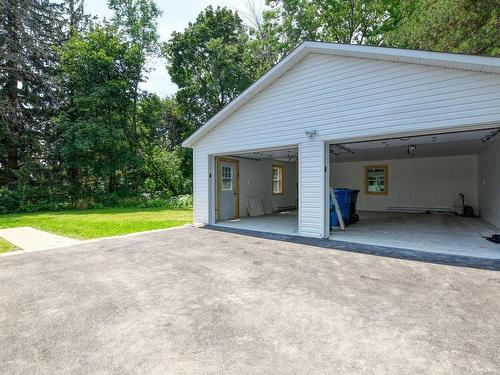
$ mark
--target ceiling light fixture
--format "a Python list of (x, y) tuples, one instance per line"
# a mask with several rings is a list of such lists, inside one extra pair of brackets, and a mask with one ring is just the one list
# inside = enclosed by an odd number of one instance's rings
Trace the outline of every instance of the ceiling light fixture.
[(317, 130), (312, 129), (314, 130), (305, 130), (304, 132), (307, 137), (311, 139), (314, 138), (317, 134)]
[(413, 155), (415, 154), (417, 145), (413, 144), (414, 145), (408, 145), (407, 152), (409, 155)]

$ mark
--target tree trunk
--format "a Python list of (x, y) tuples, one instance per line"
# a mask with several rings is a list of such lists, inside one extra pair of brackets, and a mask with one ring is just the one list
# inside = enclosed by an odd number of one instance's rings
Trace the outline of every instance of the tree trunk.
[(8, 131), (6, 176), (8, 185), (17, 181), (17, 176), (15, 172), (19, 169), (19, 145), (18, 147), (20, 133), (19, 102), (18, 92), (19, 70), (15, 60), (19, 53), (18, 46), (18, 38), (19, 20), (16, 12), (17, 8), (10, 8), (6, 16), (8, 28), (7, 32), (9, 41), (11, 48), (8, 58), (5, 65), (8, 73), (4, 89), (7, 106), (5, 117), (4, 116)]
[(109, 176), (108, 189), (108, 193), (113, 193), (116, 191), (117, 185), (117, 178), (115, 172), (114, 172)]

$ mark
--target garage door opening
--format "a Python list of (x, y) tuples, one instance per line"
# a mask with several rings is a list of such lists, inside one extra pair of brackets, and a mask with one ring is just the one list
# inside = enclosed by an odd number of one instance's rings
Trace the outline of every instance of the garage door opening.
[(298, 147), (239, 153), (215, 157), (216, 178), (215, 189), (215, 208), (216, 224), (226, 227), (282, 234), (298, 235)]
[(386, 139), (353, 143), (330, 144), (330, 185), (334, 188), (346, 188), (357, 192), (356, 215), (344, 232), (338, 226), (332, 226), (331, 239), (364, 244), (496, 259), (500, 258), (500, 245), (487, 241), (484, 237), (500, 232), (500, 129), (487, 129), (486, 130)]

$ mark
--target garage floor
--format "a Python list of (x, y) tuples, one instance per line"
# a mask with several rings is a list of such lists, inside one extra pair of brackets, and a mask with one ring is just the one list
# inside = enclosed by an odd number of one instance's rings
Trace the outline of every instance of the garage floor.
[(274, 233), (290, 235), (298, 235), (298, 214), (297, 210), (291, 210), (289, 211), (281, 212), (258, 217), (244, 217), (237, 219), (223, 221), (219, 221), (217, 225), (231, 228), (242, 229)]
[(330, 238), (335, 240), (424, 251), (488, 258), (500, 259), (500, 245), (492, 243), (482, 237), (496, 233), (500, 233), (500, 229), (479, 218), (467, 218), (450, 215), (428, 214), (415, 214), (362, 211), (358, 213), (361, 221), (348, 227), (346, 231), (334, 230)]
[[(500, 229), (479, 218), (466, 218), (449, 215), (425, 214), (414, 214), (382, 212), (359, 211), (360, 221), (354, 225), (349, 226), (345, 232), (338, 230), (332, 231), (330, 238), (335, 240), (381, 246), (448, 254), (495, 259), (500, 259), (500, 246), (485, 240), (482, 236), (488, 236), (494, 233), (500, 233)], [(298, 221), (297, 210), (258, 217), (243, 217), (239, 219), (218, 222), (217, 225), (232, 228), (291, 235), (298, 235)]]

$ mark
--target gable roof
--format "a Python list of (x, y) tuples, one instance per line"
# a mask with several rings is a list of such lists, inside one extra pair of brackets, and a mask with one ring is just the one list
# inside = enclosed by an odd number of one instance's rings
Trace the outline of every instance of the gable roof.
[(182, 143), (182, 147), (192, 147), (197, 141), (253, 97), (284, 74), (310, 53), (324, 54), (380, 60), (434, 66), (446, 68), (500, 74), (500, 58), (436, 52), (369, 46), (306, 41), (295, 49), (221, 110)]

